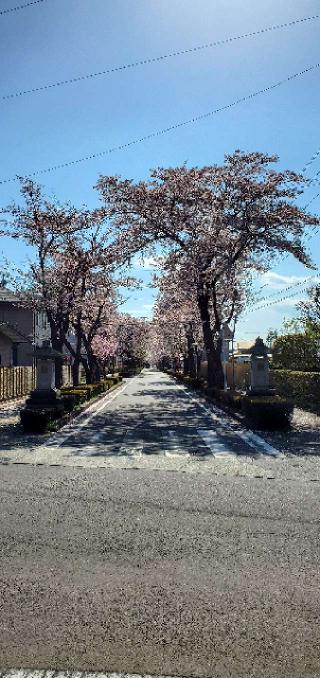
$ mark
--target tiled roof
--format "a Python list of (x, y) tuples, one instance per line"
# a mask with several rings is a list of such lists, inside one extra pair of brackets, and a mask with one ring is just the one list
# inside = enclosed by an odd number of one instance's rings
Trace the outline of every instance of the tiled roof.
[(17, 296), (13, 291), (6, 288), (0, 286), (0, 303), (1, 301), (5, 302), (16, 301), (17, 297)]

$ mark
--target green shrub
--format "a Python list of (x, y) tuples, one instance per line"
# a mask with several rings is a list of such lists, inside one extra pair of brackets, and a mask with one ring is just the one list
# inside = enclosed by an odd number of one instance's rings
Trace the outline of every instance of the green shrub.
[(238, 410), (242, 409), (241, 408), (241, 403), (243, 396), (239, 393), (233, 391), (227, 390), (229, 391), (221, 390), (218, 392), (216, 392), (216, 399), (219, 399), (219, 401)]
[(120, 381), (119, 377), (115, 377), (116, 376), (112, 377), (106, 377), (108, 378), (104, 379), (104, 383), (110, 388), (116, 384)]
[(63, 394), (61, 399), (63, 403), (65, 412), (72, 412), (72, 411), (77, 403), (77, 400), (75, 395), (69, 394)]
[(272, 370), (271, 374), (273, 383), (276, 390), (279, 394), (291, 399), (299, 407), (316, 411), (320, 410), (320, 372), (310, 372), (286, 370)]
[(29, 433), (45, 433), (48, 429), (50, 422), (56, 418), (56, 408), (39, 410), (37, 409), (26, 408), (21, 410), (20, 414), (20, 418), (21, 422), (24, 432)]
[(87, 395), (85, 390), (79, 389), (73, 388), (75, 389), (69, 388), (71, 389), (65, 390), (62, 393), (62, 397), (69, 396), (73, 396), (77, 405), (82, 403), (87, 399)]
[(316, 338), (310, 336), (302, 333), (298, 333), (278, 337), (274, 342), (273, 346), (272, 367), (276, 369), (283, 369), (294, 370), (304, 372), (320, 371), (320, 361), (318, 357), (318, 344)]
[(290, 419), (293, 409), (293, 404), (286, 399), (279, 396), (254, 396), (246, 395), (241, 397), (241, 408), (244, 414), (255, 423), (255, 424), (259, 428), (272, 430), (286, 428), (290, 425)]

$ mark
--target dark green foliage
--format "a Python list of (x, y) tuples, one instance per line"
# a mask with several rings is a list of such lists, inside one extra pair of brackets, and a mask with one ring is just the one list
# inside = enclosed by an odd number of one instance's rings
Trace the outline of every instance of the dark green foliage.
[(273, 349), (272, 368), (279, 369), (295, 370), (303, 372), (313, 372), (320, 371), (320, 360), (317, 355), (319, 349), (316, 337), (303, 333), (297, 334), (290, 334), (278, 337), (274, 342)]
[(293, 409), (293, 404), (289, 401), (279, 396), (263, 396), (259, 397), (243, 396), (241, 400), (241, 408), (243, 412), (249, 419), (253, 421), (258, 428), (273, 430), (285, 428), (290, 425), (290, 419)]
[(37, 433), (41, 434), (45, 433), (48, 429), (50, 422), (54, 420), (56, 413), (55, 408), (42, 410), (38, 409), (31, 409), (28, 408), (21, 410), (20, 415), (21, 423), (23, 427), (24, 432), (29, 433)]
[(87, 395), (85, 390), (73, 388), (69, 387), (71, 388), (62, 390), (62, 397), (67, 396), (73, 396), (77, 405), (82, 403), (87, 399)]
[(274, 386), (279, 394), (289, 398), (294, 402), (294, 404), (305, 409), (309, 409), (315, 411), (320, 411), (320, 372), (310, 372), (286, 370), (272, 370), (272, 378)]
[(104, 384), (105, 384), (107, 388), (111, 388), (116, 384), (120, 382), (120, 377), (118, 376), (111, 376), (113, 377), (108, 377), (104, 379)]
[(65, 394), (62, 396), (62, 400), (64, 407), (65, 412), (72, 412), (77, 403), (77, 400), (75, 395), (69, 394)]
[(241, 410), (241, 402), (243, 398), (243, 396), (239, 393), (228, 390), (229, 391), (220, 390), (217, 399), (222, 403), (232, 407), (236, 409), (237, 410)]

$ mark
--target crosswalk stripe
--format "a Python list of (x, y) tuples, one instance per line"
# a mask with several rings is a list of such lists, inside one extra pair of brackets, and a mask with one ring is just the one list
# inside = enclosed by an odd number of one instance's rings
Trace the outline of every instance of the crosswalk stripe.
[(227, 448), (225, 444), (221, 439), (216, 431), (211, 430), (207, 429), (198, 429), (198, 433), (212, 453), (214, 457), (231, 456), (236, 456), (235, 452)]
[(138, 425), (138, 424), (132, 428), (127, 430), (123, 439), (122, 444), (119, 451), (119, 455), (132, 456), (141, 456), (143, 451), (143, 443), (139, 440), (134, 438), (134, 432)]
[(169, 457), (186, 456), (190, 456), (188, 452), (183, 451), (182, 448), (181, 443), (177, 434), (175, 430), (167, 430), (165, 434), (169, 437), (165, 442), (165, 456)]

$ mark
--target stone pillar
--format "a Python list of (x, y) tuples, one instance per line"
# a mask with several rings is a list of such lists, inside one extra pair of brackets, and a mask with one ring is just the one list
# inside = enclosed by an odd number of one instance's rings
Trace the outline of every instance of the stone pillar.
[(59, 398), (60, 394), (55, 387), (55, 361), (62, 358), (61, 354), (50, 347), (50, 341), (45, 340), (41, 347), (36, 348), (33, 355), (36, 359), (36, 388), (32, 392), (29, 399), (27, 400), (26, 407), (37, 409), (57, 408), (59, 410), (63, 409), (62, 401)]
[(255, 395), (272, 394), (274, 391), (270, 389), (269, 376), (269, 362), (267, 352), (267, 348), (262, 339), (258, 337), (251, 351), (250, 378), (250, 383), (249, 390), (250, 394)]

